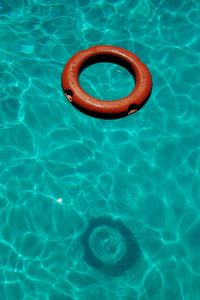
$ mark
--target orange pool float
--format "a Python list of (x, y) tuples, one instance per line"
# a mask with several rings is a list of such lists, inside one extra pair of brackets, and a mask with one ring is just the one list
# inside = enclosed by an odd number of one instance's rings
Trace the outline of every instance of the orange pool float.
[[(73, 56), (67, 63), (64, 68), (62, 75), (62, 87), (65, 95), (70, 102), (77, 108), (83, 112), (92, 116), (106, 119), (122, 117), (134, 113), (142, 107), (148, 99), (151, 93), (152, 87), (152, 78), (150, 72), (145, 64), (133, 53), (125, 49), (114, 46), (95, 46), (86, 50), (80, 51)], [(79, 80), (80, 73), (87, 67), (98, 62), (110, 62), (118, 64), (125, 68), (131, 73), (135, 80), (135, 86), (132, 91), (128, 96), (112, 101), (99, 100), (91, 96), (84, 91), (80, 85)]]

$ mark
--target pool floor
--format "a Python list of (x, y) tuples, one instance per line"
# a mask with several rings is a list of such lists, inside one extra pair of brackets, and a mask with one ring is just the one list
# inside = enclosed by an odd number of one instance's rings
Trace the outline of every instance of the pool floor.
[[(2, 0), (0, 6), (0, 206), (0, 300), (169, 300), (200, 300), (200, 294), (200, 150), (200, 123), (199, 119), (200, 71), (200, 2), (196, 0), (190, 1), (148, 0), (142, 1), (82, 0), (10, 1)], [(113, 45), (125, 48), (135, 53), (150, 69), (153, 79), (153, 90), (149, 100), (140, 111), (128, 117), (115, 120), (101, 120), (85, 115), (75, 108), (66, 100), (61, 87), (61, 74), (65, 63), (78, 51), (94, 45)], [(97, 64), (82, 72), (80, 80), (83, 87), (87, 92), (100, 99), (116, 99), (129, 94), (134, 84), (132, 78), (121, 67), (111, 64)]]

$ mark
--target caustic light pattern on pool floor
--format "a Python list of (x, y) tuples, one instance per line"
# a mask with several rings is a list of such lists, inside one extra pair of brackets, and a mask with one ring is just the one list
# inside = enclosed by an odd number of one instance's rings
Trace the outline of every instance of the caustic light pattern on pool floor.
[[(139, 1), (126, 0), (116, 1), (90, 1), (86, 0), (68, 1), (6, 1), (0, 2), (0, 213), (0, 300), (109, 300), (148, 300), (173, 299), (200, 300), (200, 228), (199, 213), (200, 177), (199, 173), (200, 161), (199, 143), (200, 139), (199, 112), (200, 39), (199, 35), (200, 1), (157, 1), (153, 0)], [(64, 98), (60, 82), (63, 66), (72, 54), (95, 45), (114, 45), (125, 48), (137, 54), (149, 68), (152, 74), (154, 86), (151, 98), (141, 110), (132, 116), (114, 121), (91, 118), (74, 109)], [(112, 64), (99, 64), (84, 71), (80, 79), (83, 89), (99, 99), (116, 99), (128, 95), (134, 84), (128, 73), (120, 67)]]

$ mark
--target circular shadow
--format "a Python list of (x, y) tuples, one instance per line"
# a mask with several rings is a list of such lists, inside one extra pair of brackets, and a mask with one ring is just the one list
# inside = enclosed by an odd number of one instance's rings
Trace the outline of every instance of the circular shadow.
[(119, 219), (113, 219), (107, 216), (102, 216), (91, 220), (82, 236), (82, 241), (84, 249), (84, 258), (88, 265), (105, 273), (114, 276), (119, 276), (136, 264), (140, 259), (140, 252), (138, 244), (131, 231)]

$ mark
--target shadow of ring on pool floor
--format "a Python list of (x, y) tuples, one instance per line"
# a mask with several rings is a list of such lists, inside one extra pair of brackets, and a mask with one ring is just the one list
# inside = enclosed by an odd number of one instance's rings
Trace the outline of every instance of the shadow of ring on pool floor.
[(121, 220), (112, 218), (107, 216), (102, 216), (93, 219), (90, 221), (85, 231), (82, 235), (82, 242), (84, 249), (84, 258), (87, 263), (92, 267), (104, 273), (114, 276), (120, 276), (126, 271), (139, 262), (140, 258), (140, 252), (138, 244), (132, 233), (129, 228), (125, 226)]

